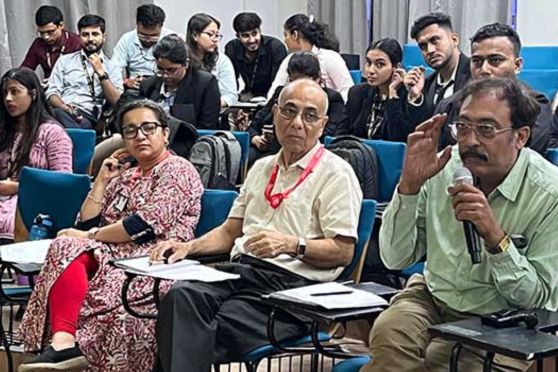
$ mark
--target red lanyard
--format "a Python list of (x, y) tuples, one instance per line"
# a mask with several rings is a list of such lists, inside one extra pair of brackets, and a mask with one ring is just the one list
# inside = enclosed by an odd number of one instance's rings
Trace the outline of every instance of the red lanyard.
[(274, 188), (279, 171), (279, 165), (276, 163), (273, 169), (269, 180), (266, 186), (264, 195), (266, 199), (270, 205), (273, 209), (277, 209), (285, 198), (286, 198), (311, 174), (313, 170), (316, 166), (321, 158), (324, 152), (323, 146), (320, 146), (319, 148), (311, 159), (308, 165), (304, 170), (294, 185), (286, 190), (272, 195), (273, 188)]

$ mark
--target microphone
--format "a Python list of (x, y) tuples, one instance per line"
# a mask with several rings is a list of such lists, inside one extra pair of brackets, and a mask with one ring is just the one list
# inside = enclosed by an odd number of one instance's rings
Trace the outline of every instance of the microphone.
[[(463, 227), (467, 245), (468, 251), (471, 257), (472, 264), (477, 264), (481, 262), (481, 244), (480, 239), (478, 233), (474, 224), (469, 221), (463, 221)], [(462, 184), (466, 184), (473, 185), (474, 183), (472, 174), (469, 169), (465, 167), (461, 167), (456, 170), (453, 176), (453, 181), (454, 185)]]

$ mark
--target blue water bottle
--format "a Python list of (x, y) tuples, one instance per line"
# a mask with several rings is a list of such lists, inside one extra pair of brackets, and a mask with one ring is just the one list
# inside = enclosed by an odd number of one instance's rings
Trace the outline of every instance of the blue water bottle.
[(29, 240), (37, 240), (46, 239), (50, 237), (51, 229), (52, 231), (53, 223), (52, 219), (49, 215), (43, 214), (38, 214), (34, 219), (29, 234)]

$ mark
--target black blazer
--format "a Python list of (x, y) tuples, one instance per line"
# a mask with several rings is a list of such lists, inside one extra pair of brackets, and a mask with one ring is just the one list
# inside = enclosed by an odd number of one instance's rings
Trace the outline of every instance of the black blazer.
[[(434, 113), (436, 108), (434, 102), (436, 83), (439, 73), (435, 72), (426, 78), (423, 92), (424, 96), (424, 101), (422, 105), (418, 107), (407, 103), (409, 115), (412, 121), (411, 124), (413, 128), (424, 121), (430, 118)], [(454, 89), (454, 93), (457, 93), (460, 89), (464, 87), (471, 78), (470, 65), (470, 58), (466, 56), (462, 51), (460, 55), (455, 78)], [(405, 95), (405, 102), (407, 99)]]
[[(353, 135), (362, 138), (367, 138), (367, 124), (370, 115), (373, 102), (378, 97), (379, 91), (377, 88), (371, 86), (367, 83), (362, 83), (349, 89), (346, 111), (348, 118), (348, 125), (338, 128), (335, 135)], [(405, 113), (404, 96), (405, 91), (403, 87), (398, 90), (399, 99), (388, 99), (385, 104), (384, 118), (380, 127), (372, 138), (391, 141), (406, 142), (408, 134), (413, 130)]]
[[(189, 68), (185, 77), (179, 84), (171, 111), (171, 115), (181, 120), (194, 124), (196, 128), (203, 129), (230, 129), (220, 127), (219, 112), (220, 114), (220, 93), (217, 80), (213, 75), (205, 71), (196, 69)], [(139, 96), (143, 98), (147, 98), (157, 102), (160, 102), (160, 94), (163, 80), (157, 76), (153, 76), (141, 82)]]
[[(344, 102), (341, 95), (338, 92), (326, 87), (323, 88), (327, 95), (329, 103), (327, 112), (328, 120), (323, 133), (322, 138), (325, 136), (333, 136), (339, 127), (347, 125), (347, 117), (345, 113)], [(262, 134), (262, 128), (264, 124), (273, 124), (273, 118), (272, 111), (273, 105), (277, 102), (279, 95), (283, 88), (283, 86), (278, 86), (273, 95), (266, 105), (256, 113), (248, 129), (251, 138), (252, 137)]]

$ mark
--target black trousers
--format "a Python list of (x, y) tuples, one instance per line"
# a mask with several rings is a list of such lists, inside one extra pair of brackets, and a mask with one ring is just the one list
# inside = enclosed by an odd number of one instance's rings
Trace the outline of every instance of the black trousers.
[(66, 128), (94, 129), (96, 125), (97, 121), (94, 117), (82, 111), (79, 112), (82, 116), (81, 121), (77, 121), (75, 117), (71, 115), (67, 112), (59, 108), (55, 108), (57, 109), (53, 109), (53, 114), (56, 119)]
[[(241, 262), (220, 265), (219, 269), (241, 275), (241, 279), (214, 283), (188, 282), (177, 282), (161, 301), (156, 328), (156, 336), (158, 347), (158, 354), (153, 371), (180, 372), (184, 371), (195, 372), (209, 372), (213, 363), (232, 361), (237, 361), (248, 352), (258, 347), (269, 343), (266, 327), (271, 308), (261, 303), (261, 295), (285, 289), (306, 285), (314, 283), (271, 264), (243, 255)], [(280, 341), (309, 333), (309, 323), (291, 314), (282, 312), (276, 322), (275, 333)]]

